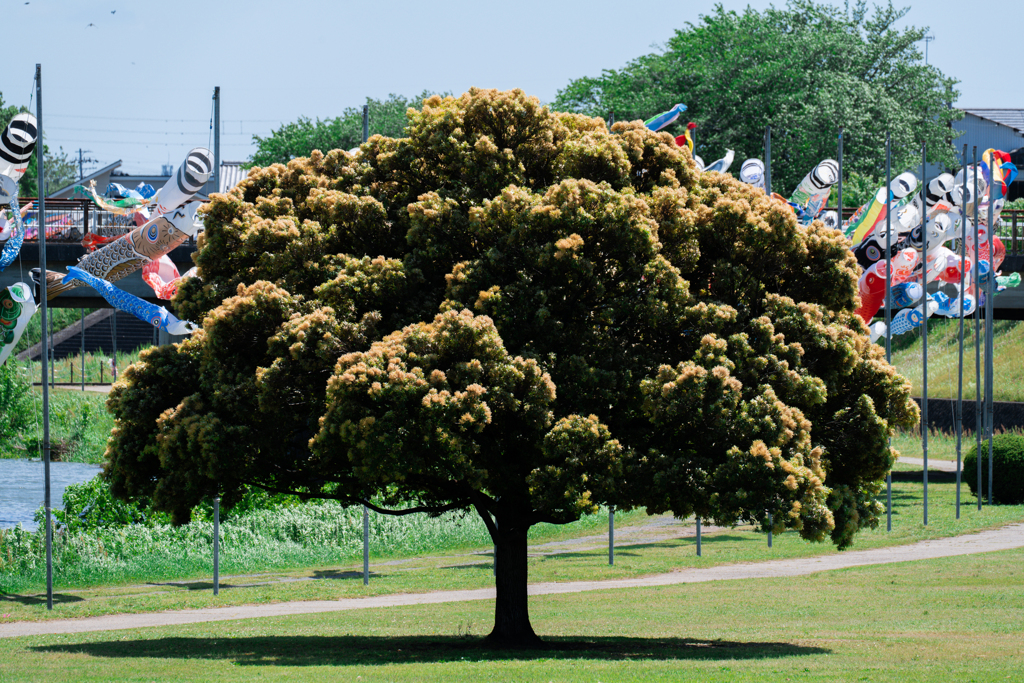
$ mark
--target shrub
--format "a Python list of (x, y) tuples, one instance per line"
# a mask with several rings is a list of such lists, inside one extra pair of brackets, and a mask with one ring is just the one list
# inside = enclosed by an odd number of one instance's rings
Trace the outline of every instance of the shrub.
[(0, 367), (0, 442), (10, 440), (16, 437), (33, 423), (33, 410), (29, 382), (18, 366), (14, 363), (6, 363)]
[[(992, 498), (994, 503), (1007, 504), (1024, 504), (1024, 435), (1013, 433), (1004, 433), (993, 436), (993, 473)], [(964, 459), (964, 476), (973, 494), (978, 497), (976, 474), (977, 462), (976, 445), (968, 451)], [(988, 465), (987, 442), (982, 442), (982, 495), (987, 497), (988, 475)]]

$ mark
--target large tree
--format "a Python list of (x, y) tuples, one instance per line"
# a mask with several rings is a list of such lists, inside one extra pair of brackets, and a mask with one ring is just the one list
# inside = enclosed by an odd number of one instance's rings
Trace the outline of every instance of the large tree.
[(607, 505), (799, 532), (802, 537), (848, 546), (856, 529), (877, 524), (880, 485), (894, 458), (886, 441), (893, 428), (917, 420), (908, 385), (886, 362), (857, 315), (857, 267), (845, 238), (818, 223), (801, 227), (788, 207), (721, 173), (698, 174), (687, 151), (636, 123), (617, 123), (610, 132), (600, 119), (551, 111), (520, 92), (474, 90), (457, 98), (432, 97), (409, 116), (406, 138), (372, 137), (356, 156), (337, 150), (254, 170), (240, 186), (210, 200), (197, 256), (199, 276), (183, 283), (174, 302), (179, 314), (204, 326), (184, 343), (146, 350), (112, 390), (108, 405), (117, 418), (104, 467), (116, 496), (147, 497), (182, 523), (201, 499), (220, 493), (228, 505), (250, 487), (367, 505), (385, 514), (478, 512), (498, 549), (494, 639), (517, 643), (535, 640), (527, 612), (527, 531), (534, 523), (568, 523)]
[(845, 9), (808, 0), (790, 0), (783, 9), (727, 11), (721, 7), (676, 31), (659, 52), (641, 56), (620, 69), (605, 70), (600, 76), (579, 78), (559, 92), (553, 107), (606, 117), (613, 112), (616, 120), (645, 119), (682, 101), (689, 109), (671, 129), (677, 135), (688, 121), (696, 122), (697, 151), (708, 163), (733, 148), (739, 158), (762, 157), (765, 128), (771, 125), (773, 190), (788, 194), (805, 174), (822, 159), (836, 156), (838, 128), (844, 127), (844, 169), (877, 179), (883, 173), (885, 132), (892, 134), (894, 170), (919, 164), (921, 141), (928, 143), (930, 160), (957, 166), (948, 123), (963, 114), (950, 107), (956, 97), (955, 80), (945, 77), (935, 66), (924, 64), (917, 46), (928, 28), (895, 27), (909, 10), (894, 8), (891, 2), (868, 13), (863, 0)]
[[(276, 163), (286, 163), (292, 159), (307, 156), (314, 150), (353, 149), (363, 142), (363, 107), (347, 107), (339, 116), (315, 121), (301, 116), (297, 121), (284, 124), (266, 137), (252, 136), (257, 148), (249, 161), (250, 165), (267, 166)], [(419, 96), (408, 98), (393, 93), (384, 100), (367, 98), (369, 133), (401, 138), (406, 124), (406, 112), (409, 107), (420, 107), (423, 100), (435, 94), (425, 90)]]

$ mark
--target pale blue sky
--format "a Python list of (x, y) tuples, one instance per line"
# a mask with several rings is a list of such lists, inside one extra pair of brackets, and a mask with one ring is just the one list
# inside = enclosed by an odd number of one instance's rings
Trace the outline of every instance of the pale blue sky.
[[(382, 98), (393, 92), (409, 96), (424, 90), (462, 92), (471, 87), (520, 88), (548, 102), (570, 79), (618, 67), (669, 39), (674, 29), (712, 10), (712, 0), (671, 3), (535, 0), (501, 4), (460, 0), (429, 3), (394, 0), (379, 3), (291, 0), (271, 4), (230, 0), (135, 2), (114, 0), (3, 0), (0, 12), (7, 48), (0, 77), (0, 89), (7, 104), (28, 105), (36, 62), (43, 64), (44, 129), (50, 149), (91, 150), (88, 156), (103, 165), (121, 158), (125, 171), (157, 173), (162, 163), (178, 164), (190, 148), (209, 143), (212, 88), (222, 86), (222, 158), (242, 161), (252, 153), (251, 139), (301, 115), (326, 118), (369, 97)], [(1024, 3), (1006, 0), (983, 4), (937, 0), (916, 3), (904, 23), (930, 26), (936, 39), (929, 47), (929, 61), (961, 81), (959, 105), (979, 107), (1024, 107), (1021, 75), (1008, 74), (1004, 65), (1018, 64)], [(726, 2), (727, 9), (766, 8), (770, 2)]]

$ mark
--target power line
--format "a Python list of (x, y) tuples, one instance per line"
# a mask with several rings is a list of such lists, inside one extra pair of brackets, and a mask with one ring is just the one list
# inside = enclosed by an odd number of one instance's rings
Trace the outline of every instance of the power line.
[[(119, 117), (72, 115), (47, 114), (48, 118), (92, 119), (97, 120), (126, 121), (176, 122), (204, 123), (208, 123), (208, 119), (188, 119), (166, 118)], [(222, 123), (238, 122), (249, 123), (281, 123), (282, 119), (261, 120), (245, 119), (234, 120), (222, 119)]]

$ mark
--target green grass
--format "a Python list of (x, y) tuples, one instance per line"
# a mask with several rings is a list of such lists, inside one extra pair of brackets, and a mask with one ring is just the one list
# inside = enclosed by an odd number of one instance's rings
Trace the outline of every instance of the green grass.
[(952, 681), (1019, 680), (1024, 664), (1022, 549), (979, 555), (840, 570), (787, 579), (757, 579), (533, 597), (530, 602), (533, 627), (547, 641), (547, 648), (524, 651), (497, 650), (480, 641), (492, 622), (492, 601), (402, 607), (81, 634), (38, 636), (0, 640), (0, 680), (248, 681), (252, 680), (409, 681), (705, 681)]
[[(994, 382), (993, 387), (994, 401), (1024, 401), (1024, 364), (1018, 362), (1024, 352), (1024, 326), (1018, 321), (995, 320), (994, 324), (993, 347)], [(956, 398), (958, 394), (959, 369), (958, 335), (960, 321), (931, 318), (929, 322), (928, 343), (928, 392), (930, 398)], [(917, 330), (897, 338), (893, 346), (892, 362), (899, 372), (913, 383), (913, 396), (922, 396), (923, 342), (921, 332)], [(965, 400), (973, 400), (977, 390), (974, 344), (973, 318), (965, 321), (963, 393)], [(984, 391), (984, 334), (982, 330), (982, 395)]]
[[(105, 404), (107, 395), (102, 393), (64, 390), (50, 391), (50, 435), (52, 447), (51, 455), (55, 460), (98, 464), (102, 462), (107, 440), (114, 423), (113, 416), (106, 411)], [(41, 458), (38, 445), (42, 438), (41, 403), (41, 387), (35, 387), (30, 393), (28, 407), (32, 412), (28, 428), (8, 439), (0, 439), (0, 458)]]
[[(75, 384), (81, 382), (82, 372), (82, 355), (76, 354), (48, 364), (47, 378), (58, 384)], [(110, 365), (111, 356), (106, 353), (85, 353), (85, 382), (90, 383), (113, 383)], [(117, 356), (117, 366), (119, 375), (131, 364), (138, 361), (139, 353), (151, 345), (146, 345), (130, 352), (118, 351)], [(41, 361), (22, 361), (18, 364), (31, 377), (33, 382), (41, 382)]]
[[(94, 572), (65, 573), (55, 561), (57, 603), (52, 613), (43, 608), (42, 576), (1, 578), (8, 584), (0, 589), (0, 612), (10, 615), (5, 620), (32, 620), (297, 600), (312, 600), (449, 589), (466, 589), (493, 586), (489, 543), (469, 543), (455, 531), (436, 530), (433, 549), (396, 548), (383, 554), (379, 538), (371, 537), (371, 567), (373, 575), (369, 587), (362, 586), (359, 536), (349, 537), (347, 548), (336, 548), (336, 560), (296, 567), (281, 547), (239, 548), (225, 539), (222, 560), (223, 590), (218, 597), (210, 592), (212, 571), (209, 543), (189, 551), (203, 560), (200, 572), (181, 553), (178, 564), (170, 562), (175, 556), (154, 554), (138, 565), (138, 575), (104, 573), (101, 563)], [(652, 540), (635, 545), (617, 544), (615, 566), (607, 565), (606, 516), (599, 515), (562, 527), (540, 526), (534, 530), (529, 568), (531, 582), (629, 578), (687, 568), (778, 559), (831, 555), (838, 552), (831, 545), (807, 543), (792, 532), (774, 536), (773, 548), (768, 550), (764, 536), (745, 527), (704, 534), (703, 556), (697, 558), (691, 529), (681, 525)], [(1024, 520), (1024, 506), (985, 506), (980, 512), (973, 507), (975, 501), (964, 485), (960, 520), (955, 519), (955, 486), (936, 472), (929, 488), (929, 526), (923, 526), (922, 484), (918, 473), (897, 477), (893, 485), (893, 531), (886, 532), (884, 515), (879, 528), (858, 534), (854, 549), (870, 549), (962, 534)], [(651, 521), (642, 512), (616, 516), (619, 529)], [(538, 547), (542, 543), (590, 535), (588, 542), (574, 547)]]

